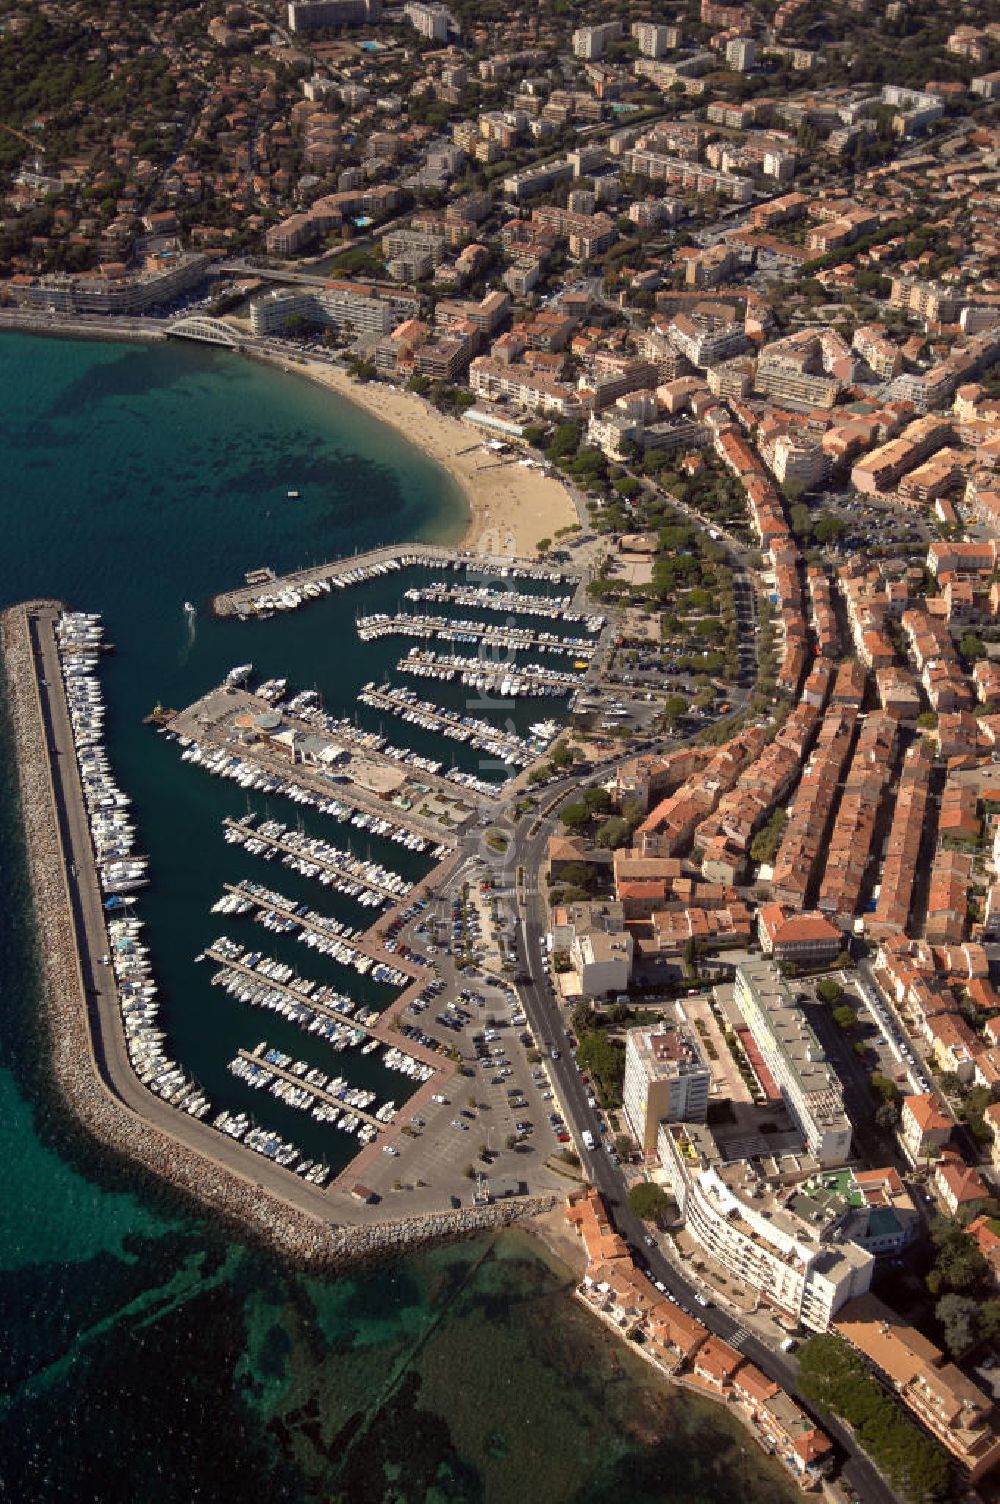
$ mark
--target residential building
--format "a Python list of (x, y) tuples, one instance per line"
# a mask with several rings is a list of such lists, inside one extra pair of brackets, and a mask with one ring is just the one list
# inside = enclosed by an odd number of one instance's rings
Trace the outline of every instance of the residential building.
[(851, 1124), (845, 1112), (841, 1087), (819, 1043), (775, 965), (767, 960), (746, 960), (736, 968), (734, 997), (761, 1055), (809, 1149), (822, 1166), (840, 1165), (850, 1156)]
[(623, 1094), (623, 1108), (629, 1124), (645, 1154), (655, 1151), (660, 1121), (705, 1121), (708, 1103), (710, 1071), (694, 1031), (681, 1022), (673, 1028), (634, 1028), (627, 1032)]
[(835, 1330), (881, 1372), (912, 1414), (967, 1470), (974, 1484), (1000, 1462), (1000, 1434), (993, 1400), (944, 1357), (943, 1353), (887, 1306), (868, 1293), (840, 1310), (834, 1322)]
[(657, 1146), (669, 1187), (684, 1220), (685, 1229), (713, 1261), (766, 1304), (810, 1330), (823, 1332), (844, 1303), (869, 1289), (875, 1262), (872, 1254), (840, 1236), (835, 1228), (814, 1226), (790, 1209), (795, 1192), (775, 1194), (765, 1188), (764, 1175), (751, 1162), (722, 1163), (710, 1131), (697, 1125), (663, 1123), (658, 1131)]

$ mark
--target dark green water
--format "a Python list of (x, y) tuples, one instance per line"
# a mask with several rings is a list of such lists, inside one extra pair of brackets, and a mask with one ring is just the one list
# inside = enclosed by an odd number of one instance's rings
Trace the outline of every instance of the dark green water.
[[(106, 1162), (72, 1131), (49, 1098), (37, 1035), (32, 941), (8, 756), (0, 762), (0, 1126), (5, 1176), (0, 1209), (0, 1318), (6, 1341), (0, 1407), (0, 1498), (21, 1501), (489, 1500), (786, 1498), (787, 1485), (714, 1407), (666, 1394), (561, 1293), (564, 1279), (520, 1234), (436, 1252), (352, 1279), (315, 1279), (291, 1272)], [(244, 794), (180, 763), (175, 750), (140, 723), (155, 700), (181, 705), (241, 660), (320, 688), (331, 708), (350, 707), (359, 684), (395, 662), (399, 644), (357, 645), (354, 610), (395, 607), (400, 587), (392, 581), (256, 627), (198, 621), (192, 634), (181, 611), (264, 561), (280, 568), (405, 536), (447, 541), (462, 529), (462, 502), (436, 467), (356, 410), (295, 379), (201, 350), (50, 342), (0, 339), (4, 532), (0, 600), (47, 594), (104, 613), (118, 652), (105, 663), (112, 761), (132, 796), (157, 881), (142, 901), (174, 1050), (224, 1106), (242, 1101), (223, 1065), (229, 1046), (266, 1036), (304, 1055), (306, 1036), (225, 1000), (191, 958), (219, 930), (250, 939), (363, 998), (379, 1001), (379, 989), (253, 927), (206, 914), (223, 881), (251, 875), (293, 894), (306, 892), (282, 867), (251, 866), (218, 837), (220, 815), (245, 810)], [(259, 1116), (317, 1152), (303, 1115), (252, 1097)], [(395, 846), (371, 842), (372, 855), (414, 875), (421, 866)], [(388, 1085), (374, 1058), (350, 1061), (351, 1079)], [(364, 914), (324, 892), (316, 904), (358, 924)], [(344, 844), (350, 828), (316, 820), (315, 829)], [(428, 738), (421, 750), (448, 757), (448, 745)]]

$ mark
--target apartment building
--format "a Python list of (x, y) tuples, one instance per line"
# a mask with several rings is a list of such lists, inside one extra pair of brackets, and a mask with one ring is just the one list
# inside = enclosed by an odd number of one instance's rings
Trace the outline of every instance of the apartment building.
[(472, 362), (469, 373), (471, 390), (479, 397), (494, 400), (505, 399), (526, 410), (535, 411), (539, 409), (567, 417), (586, 416), (593, 402), (573, 387), (547, 378), (520, 361), (509, 363), (481, 355)]
[(344, 25), (371, 24), (380, 21), (382, 14), (382, 0), (289, 0), (287, 8), (287, 19), (289, 30), (295, 33)]
[(710, 1079), (710, 1070), (694, 1031), (680, 1022), (676, 1027), (636, 1028), (627, 1032), (623, 1094), (623, 1108), (630, 1127), (645, 1154), (655, 1151), (659, 1126), (662, 1120), (704, 1122), (707, 1114)]
[(405, 17), (424, 38), (439, 42), (447, 42), (451, 30), (458, 30), (457, 26), (449, 12), (445, 7), (435, 4), (423, 3), (419, 0), (411, 0), (404, 8)]
[(715, 170), (697, 163), (647, 150), (634, 150), (626, 154), (625, 170), (635, 175), (665, 182), (703, 194), (716, 193), (735, 203), (748, 203), (753, 192), (752, 182), (747, 178)]
[(852, 342), (853, 347), (874, 373), (884, 380), (890, 380), (896, 377), (902, 369), (903, 359), (901, 350), (888, 338), (884, 327), (879, 325), (868, 325), (860, 327), (855, 331)]
[(900, 1140), (910, 1162), (918, 1166), (928, 1155), (940, 1150), (949, 1142), (954, 1125), (953, 1121), (944, 1110), (943, 1104), (934, 1092), (904, 1097), (900, 1120)]
[(809, 1151), (823, 1167), (842, 1164), (850, 1157), (851, 1125), (844, 1108), (842, 1089), (819, 1044), (776, 966), (771, 961), (750, 959), (737, 966), (734, 988), (735, 1000), (790, 1113), (804, 1137)]
[(824, 1332), (844, 1303), (869, 1290), (874, 1266), (873, 1254), (838, 1236), (835, 1228), (816, 1226), (793, 1212), (790, 1196), (767, 1190), (768, 1167), (757, 1167), (752, 1161), (723, 1164), (710, 1132), (699, 1125), (662, 1123), (657, 1134), (658, 1155), (688, 1233), (714, 1262), (775, 1310), (812, 1331)]
[(924, 1428), (941, 1443), (969, 1474), (974, 1484), (1000, 1463), (1000, 1436), (994, 1402), (922, 1334), (906, 1324), (897, 1313), (868, 1293), (838, 1311), (834, 1324), (836, 1331), (884, 1375), (898, 1396)]
[(807, 969), (828, 966), (834, 963), (844, 946), (844, 935), (826, 916), (818, 912), (798, 913), (787, 910), (780, 904), (768, 903), (761, 906), (757, 914), (758, 934), (763, 954), (780, 964), (790, 963)]
[(623, 32), (622, 23), (617, 21), (600, 25), (580, 27), (572, 32), (572, 46), (574, 56), (586, 61), (592, 61), (602, 58), (608, 45), (621, 39)]
[(561, 182), (570, 181), (573, 176), (573, 168), (570, 162), (565, 159), (559, 159), (510, 174), (503, 179), (503, 192), (509, 198), (518, 203), (549, 191)]
[(55, 273), (35, 278), (13, 278), (7, 283), (10, 300), (14, 305), (59, 313), (113, 315), (141, 315), (157, 307), (168, 305), (204, 280), (210, 260), (204, 254), (184, 253), (165, 258), (151, 255), (142, 270), (132, 271), (123, 265), (115, 270), (105, 267), (102, 271), (67, 275)]
[(658, 24), (644, 21), (632, 22), (631, 33), (632, 37), (637, 43), (641, 54), (646, 57), (657, 59), (663, 57), (666, 52), (677, 48), (681, 44), (682, 28), (675, 24)]
[(275, 333), (286, 327), (290, 319), (297, 316), (324, 327), (353, 334), (388, 335), (400, 322), (415, 318), (419, 312), (419, 297), (402, 291), (390, 292), (365, 284), (349, 282), (331, 282), (321, 289), (278, 288), (254, 300), (250, 307), (251, 330), (255, 334)]
[(851, 472), (851, 484), (865, 495), (891, 490), (907, 471), (914, 468), (930, 455), (947, 443), (953, 433), (948, 420), (930, 415), (916, 419), (908, 425), (899, 436), (880, 446), (855, 464)]

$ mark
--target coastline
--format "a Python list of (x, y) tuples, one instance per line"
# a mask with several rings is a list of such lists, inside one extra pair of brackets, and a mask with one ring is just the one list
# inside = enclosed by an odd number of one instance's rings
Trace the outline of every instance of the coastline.
[[(252, 345), (246, 324), (230, 320), (232, 331), (243, 342), (236, 354), (304, 378), (327, 389), (389, 427), (447, 472), (462, 494), (469, 516), (462, 534), (454, 546), (483, 554), (527, 557), (535, 553), (539, 541), (580, 522), (576, 508), (568, 489), (556, 478), (520, 463), (518, 454), (504, 455), (484, 449), (489, 435), (439, 412), (422, 397), (387, 384), (357, 382), (341, 369), (319, 361), (288, 362), (289, 356)], [(37, 337), (156, 343), (167, 338), (166, 332), (147, 321), (122, 321), (117, 325), (85, 324), (69, 319), (44, 325), (7, 319), (0, 319), (0, 334), (6, 332)]]
[[(484, 449), (488, 437), (456, 419), (442, 414), (418, 395), (383, 383), (354, 381), (345, 371), (322, 362), (308, 361), (287, 368), (330, 390), (396, 431), (407, 441), (443, 468), (458, 486), (469, 510), (469, 521), (456, 546), (484, 554), (527, 557), (535, 553), (538, 542), (579, 521), (576, 508), (566, 487), (555, 478), (520, 463), (517, 455), (502, 455)], [(248, 350), (253, 358), (283, 367), (282, 358)]]
[(443, 1211), (420, 1216), (346, 1221), (354, 1208), (343, 1191), (326, 1197), (322, 1214), (299, 1207), (218, 1156), (228, 1148), (224, 1138), (193, 1118), (164, 1129), (130, 1105), (107, 1074), (106, 1042), (96, 1036), (85, 981), (79, 928), (67, 878), (67, 861), (29, 622), (30, 609), (57, 609), (59, 602), (39, 601), (8, 608), (0, 617), (3, 680), (17, 772), (19, 804), (39, 952), (40, 997), (54, 1085), (74, 1118), (99, 1145), (193, 1199), (201, 1209), (214, 1212), (239, 1233), (262, 1240), (291, 1261), (314, 1267), (340, 1268), (375, 1261), (421, 1246), (519, 1222), (552, 1208), (553, 1196), (529, 1197), (487, 1207)]

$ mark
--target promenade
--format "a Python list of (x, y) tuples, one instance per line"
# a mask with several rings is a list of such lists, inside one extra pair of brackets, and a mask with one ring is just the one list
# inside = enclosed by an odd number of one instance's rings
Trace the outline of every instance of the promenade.
[(381, 1219), (377, 1206), (360, 1201), (345, 1188), (316, 1188), (146, 1091), (135, 1075), (127, 1055), (114, 974), (102, 961), (108, 938), (54, 634), (60, 603), (45, 600), (7, 610), (0, 621), (4, 669), (14, 737), (23, 822), (40, 947), (42, 989), (54, 1080), (74, 1115), (98, 1141), (294, 1259), (320, 1264), (348, 1264), (419, 1244), (509, 1223), (550, 1207), (551, 1196), (523, 1198), (490, 1208), (421, 1206), (421, 1215)]

